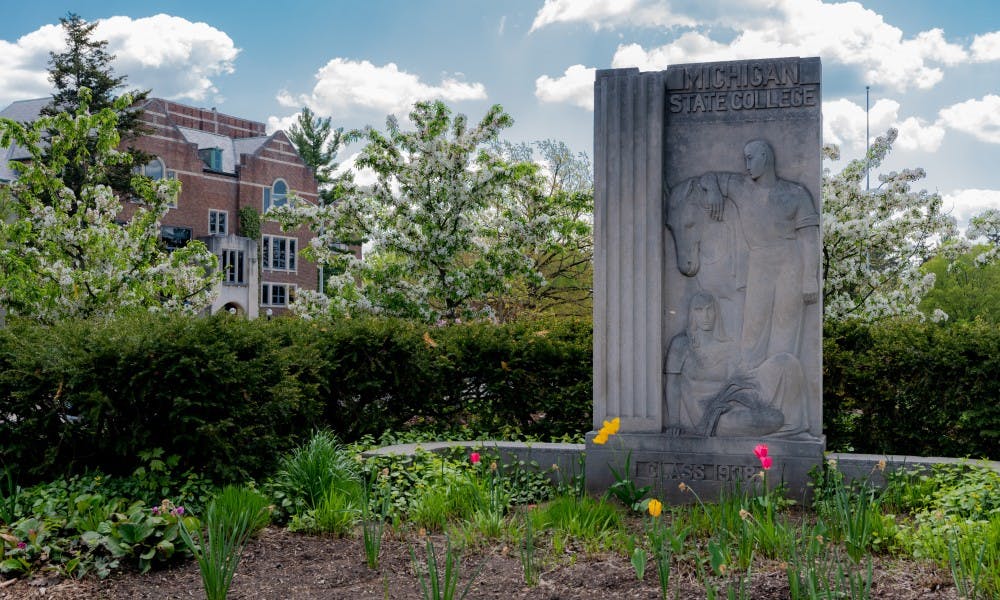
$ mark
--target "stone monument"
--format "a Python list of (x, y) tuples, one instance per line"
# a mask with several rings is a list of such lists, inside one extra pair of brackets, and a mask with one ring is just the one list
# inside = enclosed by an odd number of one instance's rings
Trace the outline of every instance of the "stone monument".
[[(773, 460), (768, 483), (786, 482), (791, 497), (805, 496), (809, 470), (823, 460), (821, 381), (822, 286), (820, 271), (821, 67), (819, 58), (782, 58), (672, 66), (659, 72), (617, 69), (597, 71), (595, 87), (594, 431), (587, 435), (587, 488), (601, 492), (614, 482), (611, 466), (621, 473), (628, 456), (628, 476), (638, 485), (653, 485), (659, 498), (690, 502), (679, 486), (683, 481), (705, 499), (739, 483), (746, 488), (762, 469), (753, 447), (767, 443)], [(603, 421), (620, 418), (620, 430), (602, 445), (593, 441)]]

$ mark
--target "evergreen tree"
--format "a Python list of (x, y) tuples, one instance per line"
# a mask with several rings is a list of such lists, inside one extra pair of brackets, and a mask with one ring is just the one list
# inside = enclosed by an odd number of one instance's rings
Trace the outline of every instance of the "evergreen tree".
[[(116, 57), (107, 51), (108, 41), (92, 38), (98, 23), (88, 22), (75, 13), (70, 13), (60, 20), (65, 34), (66, 50), (60, 53), (50, 52), (49, 77), (55, 88), (51, 103), (42, 109), (42, 115), (51, 116), (61, 113), (75, 114), (81, 105), (80, 91), (84, 88), (90, 90), (88, 106), (93, 114), (107, 108), (115, 110), (118, 119), (117, 130), (120, 137), (126, 144), (131, 140), (146, 133), (141, 120), (142, 111), (136, 106), (149, 95), (149, 90), (135, 90), (130, 93), (131, 101), (124, 108), (116, 107), (116, 91), (124, 87), (127, 75), (115, 76), (111, 64)], [(131, 185), (132, 166), (148, 163), (152, 156), (129, 147), (130, 161), (118, 165), (107, 173), (107, 183), (119, 195), (134, 195)], [(86, 178), (86, 172), (93, 167), (93, 161), (73, 161), (65, 167), (61, 180), (78, 195)]]
[(338, 165), (334, 160), (343, 141), (343, 128), (332, 129), (330, 117), (320, 118), (309, 107), (304, 107), (298, 117), (296, 122), (292, 124), (288, 132), (289, 138), (295, 146), (301, 157), (315, 172), (316, 177), (321, 186), (332, 183), (334, 179), (333, 174)]

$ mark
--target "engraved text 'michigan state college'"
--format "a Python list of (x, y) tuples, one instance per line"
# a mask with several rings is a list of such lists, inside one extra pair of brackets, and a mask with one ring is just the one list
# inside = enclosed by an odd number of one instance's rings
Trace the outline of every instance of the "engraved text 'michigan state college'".
[(753, 63), (705, 65), (694, 65), (683, 68), (683, 79), (681, 89), (672, 89), (667, 110), (672, 114), (719, 112), (758, 109), (815, 107), (818, 102), (819, 88), (817, 84), (800, 82), (799, 61), (762, 61)]

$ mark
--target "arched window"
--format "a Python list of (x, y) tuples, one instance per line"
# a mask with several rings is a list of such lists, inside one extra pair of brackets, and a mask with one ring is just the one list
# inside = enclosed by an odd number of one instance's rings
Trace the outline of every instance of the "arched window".
[(166, 170), (163, 162), (159, 157), (155, 157), (144, 165), (138, 165), (133, 168), (133, 172), (137, 174), (144, 175), (155, 181), (162, 179), (165, 177)]
[(281, 179), (276, 179), (271, 187), (264, 188), (263, 210), (265, 213), (273, 207), (283, 206), (287, 203), (288, 187), (285, 181)]

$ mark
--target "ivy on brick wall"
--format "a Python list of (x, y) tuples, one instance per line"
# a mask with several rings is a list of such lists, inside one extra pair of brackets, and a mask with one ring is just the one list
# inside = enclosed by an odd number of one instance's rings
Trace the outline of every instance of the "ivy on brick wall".
[(245, 206), (239, 209), (239, 218), (240, 234), (245, 237), (255, 240), (259, 240), (261, 235), (261, 222), (260, 215), (253, 207)]

